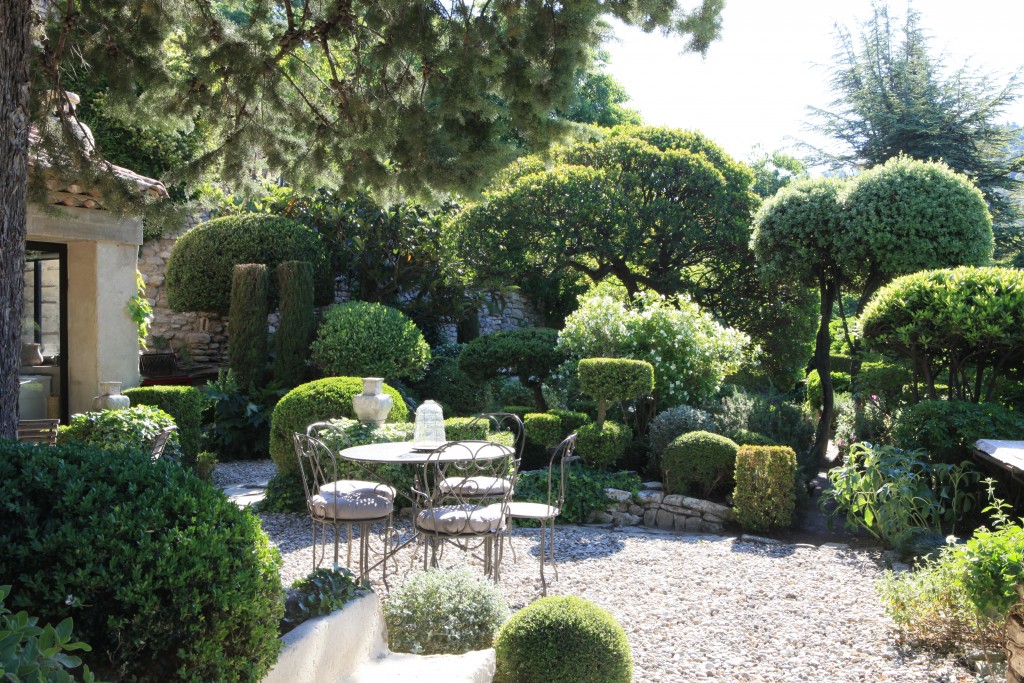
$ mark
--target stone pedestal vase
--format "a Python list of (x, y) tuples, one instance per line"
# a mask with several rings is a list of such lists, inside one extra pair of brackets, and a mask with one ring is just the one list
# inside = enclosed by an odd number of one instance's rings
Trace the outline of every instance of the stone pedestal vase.
[(383, 378), (362, 378), (364, 393), (353, 396), (353, 407), (357, 417), (361, 423), (378, 426), (384, 423), (393, 405), (391, 396), (382, 391)]
[(21, 348), (21, 359), (22, 365), (31, 366), (35, 366), (42, 365), (44, 361), (41, 349), (41, 344), (37, 343), (31, 343), (23, 342)]
[(130, 398), (120, 394), (121, 382), (117, 381), (109, 381), (105, 382), (100, 382), (100, 394), (93, 399), (93, 408), (98, 411), (107, 410), (124, 409), (130, 407)]

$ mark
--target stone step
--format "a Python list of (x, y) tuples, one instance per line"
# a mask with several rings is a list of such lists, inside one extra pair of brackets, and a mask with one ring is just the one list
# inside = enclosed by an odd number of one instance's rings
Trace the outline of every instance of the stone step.
[(423, 655), (391, 653), (380, 659), (362, 664), (357, 671), (348, 677), (341, 679), (339, 683), (492, 683), (495, 669), (495, 658), (493, 648), (459, 655)]

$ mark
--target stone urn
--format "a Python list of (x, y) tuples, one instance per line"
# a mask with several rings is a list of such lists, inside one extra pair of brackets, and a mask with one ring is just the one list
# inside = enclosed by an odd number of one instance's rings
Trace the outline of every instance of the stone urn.
[(23, 365), (30, 366), (38, 366), (43, 364), (44, 362), (40, 343), (31, 343), (23, 342), (21, 348), (21, 361)]
[(378, 426), (384, 423), (392, 407), (393, 403), (391, 396), (383, 392), (383, 378), (362, 378), (364, 393), (353, 396), (353, 407), (357, 417), (361, 423)]
[(130, 407), (130, 398), (120, 393), (121, 385), (121, 381), (109, 381), (105, 382), (100, 382), (100, 394), (93, 398), (93, 406), (96, 411), (123, 409)]

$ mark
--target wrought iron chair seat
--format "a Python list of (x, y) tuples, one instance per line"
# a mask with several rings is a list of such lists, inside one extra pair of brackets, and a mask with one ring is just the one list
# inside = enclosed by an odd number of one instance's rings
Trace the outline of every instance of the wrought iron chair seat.
[(383, 497), (393, 501), (396, 495), (396, 489), (386, 484), (360, 480), (343, 479), (321, 485), (319, 491), (321, 495), (333, 494), (340, 495), (347, 495), (351, 494), (366, 495), (370, 494)]
[(503, 477), (469, 476), (457, 476), (446, 478), (439, 483), (439, 491), (444, 494), (456, 493), (464, 497), (479, 498), (500, 498), (513, 489), (512, 481)]
[(512, 501), (509, 505), (508, 516), (513, 519), (528, 519), (543, 520), (555, 518), (560, 515), (560, 508), (542, 503), (517, 501)]
[(35, 420), (20, 420), (17, 427), (16, 434), (18, 440), (45, 445), (56, 445), (59, 423), (59, 419), (37, 419)]
[(371, 490), (364, 490), (345, 493), (331, 493), (314, 495), (308, 502), (310, 513), (316, 518), (326, 520), (336, 520), (344, 522), (353, 521), (378, 520), (390, 516), (393, 511), (393, 499), (375, 493)]
[(441, 505), (420, 511), (416, 518), (416, 525), (419, 530), (432, 534), (456, 536), (460, 535), (493, 534), (505, 528), (506, 519), (501, 503), (485, 506)]

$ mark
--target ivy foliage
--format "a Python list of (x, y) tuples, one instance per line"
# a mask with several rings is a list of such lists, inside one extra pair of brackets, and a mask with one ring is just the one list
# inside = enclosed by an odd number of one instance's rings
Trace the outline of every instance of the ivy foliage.
[(305, 260), (313, 265), (316, 290), (315, 302), (322, 305), (332, 302), (334, 292), (328, 253), (321, 237), (302, 224), (289, 219), (259, 214), (245, 214), (215, 219), (192, 228), (175, 242), (167, 263), (166, 278), (168, 304), (174, 311), (198, 311), (228, 314), (230, 307), (232, 272), (235, 265), (247, 263), (265, 264), (270, 272), (268, 307), (273, 310), (278, 306), (277, 264), (290, 260)]
[(948, 380), (949, 398), (978, 402), (993, 400), (998, 380), (1024, 368), (1024, 273), (1016, 268), (964, 268), (924, 271), (896, 279), (877, 293), (860, 317), (863, 336), (872, 349), (906, 359), (914, 370), (914, 382), (923, 384), (929, 398), (938, 399), (937, 380)]
[[(115, 449), (128, 448), (149, 453), (150, 443), (162, 429), (176, 426), (173, 417), (159, 408), (151, 405), (139, 405), (124, 409), (98, 411), (76, 414), (68, 425), (59, 427), (58, 443), (80, 442), (90, 444), (102, 449)], [(182, 462), (183, 456), (179, 433), (176, 429), (171, 434), (166, 446), (165, 455), (176, 462)]]
[[(634, 472), (611, 472), (581, 464), (574, 464), (568, 471), (565, 494), (565, 502), (558, 519), (562, 523), (583, 524), (589, 519), (590, 513), (607, 509), (610, 501), (603, 490), (610, 488), (628, 491), (634, 494), (641, 490), (641, 478)], [(546, 468), (537, 470), (525, 470), (520, 473), (516, 487), (516, 499), (521, 500), (548, 504), (548, 473)]]

